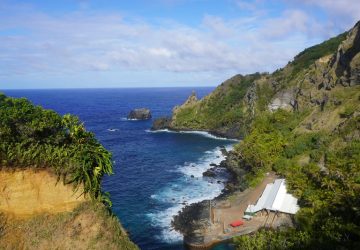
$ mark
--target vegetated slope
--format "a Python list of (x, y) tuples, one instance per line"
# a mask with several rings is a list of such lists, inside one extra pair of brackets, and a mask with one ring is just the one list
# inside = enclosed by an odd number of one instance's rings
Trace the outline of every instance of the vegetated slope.
[(241, 75), (237, 75), (221, 84), (213, 93), (198, 101), (194, 92), (182, 106), (175, 107), (173, 111), (173, 118), (171, 124), (171, 128), (176, 129), (208, 130), (216, 134), (223, 135), (230, 137), (239, 137), (242, 133), (247, 121), (248, 114), (247, 113), (246, 104), (244, 101), (248, 89), (255, 80), (259, 79), (262, 75), (256, 72), (255, 74), (243, 76)]
[[(283, 69), (278, 70), (272, 74), (264, 73), (258, 73), (247, 75), (237, 75), (227, 80), (218, 86), (212, 93), (200, 100), (197, 99), (194, 92), (184, 104), (173, 109), (173, 115), (170, 123), (165, 124), (165, 127), (177, 130), (185, 129), (202, 130), (206, 130), (221, 135), (229, 137), (242, 137), (246, 134), (255, 115), (255, 113), (267, 110), (267, 105), (272, 97), (282, 89), (297, 85), (298, 79), (303, 77), (307, 68), (320, 58), (334, 53), (339, 45), (345, 39), (347, 32), (305, 50), (295, 57), (294, 61), (290, 63)], [(286, 97), (291, 100), (293, 93), (289, 93)], [(290, 102), (286, 104), (290, 107)]]
[[(109, 211), (101, 203), (88, 201), (82, 203), (72, 211), (53, 214), (44, 213), (35, 215), (25, 220), (11, 217), (7, 217), (5, 229), (1, 235), (0, 242), (0, 249), (39, 249), (43, 250), (54, 249), (116, 249), (125, 250), (138, 249), (128, 238), (126, 233), (115, 216), (109, 216)], [(0, 221), (0, 231), (1, 229), (1, 219)]]
[[(245, 137), (235, 148), (224, 164), (236, 174), (239, 181), (238, 188), (242, 189), (258, 183), (267, 171), (274, 170), (280, 175), (286, 177), (288, 189), (299, 199), (301, 209), (295, 217), (297, 228), (275, 232), (263, 230), (251, 236), (244, 236), (236, 239), (236, 243), (240, 249), (358, 249), (360, 245), (360, 92), (360, 21), (350, 31), (304, 51), (285, 67), (270, 74), (244, 76), (237, 76), (229, 80), (234, 84), (222, 84), (213, 93), (201, 100), (176, 108), (169, 127), (177, 129), (188, 126), (189, 129), (197, 129), (214, 130), (211, 124), (201, 118), (212, 116), (219, 107), (223, 112), (222, 117), (241, 113), (230, 123), (217, 124), (218, 128), (228, 128), (240, 124), (237, 134)], [(229, 103), (229, 96), (234, 96), (233, 90), (240, 94)], [(250, 83), (242, 81), (247, 77), (251, 79)], [(228, 109), (222, 109), (224, 103)]]
[[(0, 248), (11, 249), (47, 249), (51, 248), (66, 249), (88, 249), (89, 247), (101, 249), (138, 249), (135, 245), (131, 242), (115, 216), (110, 211), (111, 202), (107, 194), (103, 193), (101, 189), (101, 181), (103, 174), (112, 174), (112, 166), (111, 155), (96, 139), (93, 134), (87, 131), (77, 117), (70, 115), (61, 116), (54, 112), (34, 105), (24, 98), (10, 98), (0, 93), (0, 166), (1, 176), (7, 179), (2, 183), (0, 206)], [(29, 203), (22, 204), (21, 199), (29, 199), (28, 195), (36, 199)], [(10, 209), (16, 205), (24, 205), (28, 208)], [(83, 217), (89, 215), (91, 219), (78, 221), (78, 217)], [(76, 205), (75, 211), (68, 211)], [(62, 185), (70, 185), (70, 189)], [(78, 198), (72, 195), (84, 196)], [(39, 175), (44, 178), (39, 180)], [(58, 192), (52, 194), (46, 192)]]

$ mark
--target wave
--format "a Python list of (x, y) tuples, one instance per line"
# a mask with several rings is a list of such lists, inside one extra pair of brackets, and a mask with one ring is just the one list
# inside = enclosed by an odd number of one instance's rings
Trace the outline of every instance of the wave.
[(126, 117), (121, 117), (120, 120), (123, 121), (142, 121), (139, 119), (130, 119)]
[(231, 139), (223, 137), (216, 136), (208, 132), (204, 131), (182, 131), (184, 130), (177, 131), (166, 129), (160, 129), (158, 130), (145, 130), (146, 132), (151, 133), (171, 133), (188, 134), (194, 134), (203, 136), (209, 138), (218, 140), (222, 140), (238, 142), (240, 140), (236, 139)]
[(120, 129), (114, 128), (110, 128), (108, 129), (107, 130), (107, 131), (112, 132), (118, 131)]
[[(225, 159), (221, 152), (220, 147), (216, 147), (214, 150), (210, 150), (211, 154), (207, 152), (195, 162), (187, 163), (178, 167), (177, 171), (183, 174), (176, 182), (171, 183), (155, 194), (151, 195), (151, 198), (162, 205), (167, 207), (163, 210), (147, 214), (150, 219), (153, 226), (161, 228), (161, 233), (158, 237), (159, 240), (169, 243), (182, 242), (183, 236), (172, 228), (171, 223), (173, 216), (177, 214), (187, 205), (205, 200), (212, 199), (220, 195), (224, 187), (225, 177), (219, 178), (215, 181), (202, 176), (203, 172), (211, 168), (210, 164), (213, 163), (218, 164)], [(228, 145), (226, 150), (231, 150), (232, 145)]]

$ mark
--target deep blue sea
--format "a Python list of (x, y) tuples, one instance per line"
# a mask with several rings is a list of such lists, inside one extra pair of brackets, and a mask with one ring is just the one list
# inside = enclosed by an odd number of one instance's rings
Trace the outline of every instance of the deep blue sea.
[(219, 150), (219, 146), (225, 146), (230, 148), (234, 141), (214, 138), (206, 134), (160, 132), (149, 132), (153, 120), (143, 121), (129, 121), (125, 118), (131, 109), (143, 107), (150, 108), (154, 118), (170, 115), (173, 107), (183, 103), (194, 89), (200, 98), (211, 92), (214, 88), (148, 88), (144, 89), (84, 89), (50, 90), (5, 90), (4, 93), (13, 97), (26, 97), (34, 103), (48, 109), (52, 109), (62, 114), (70, 113), (79, 116), (88, 130), (94, 132), (96, 136), (106, 148), (113, 153), (115, 175), (103, 177), (103, 190), (110, 192), (113, 205), (112, 210), (120, 219), (123, 225), (130, 234), (132, 240), (142, 249), (183, 249), (182, 236), (171, 228), (172, 217), (186, 204), (213, 198), (221, 193), (224, 184), (202, 177), (202, 173), (210, 167), (210, 163), (219, 163), (223, 158)]

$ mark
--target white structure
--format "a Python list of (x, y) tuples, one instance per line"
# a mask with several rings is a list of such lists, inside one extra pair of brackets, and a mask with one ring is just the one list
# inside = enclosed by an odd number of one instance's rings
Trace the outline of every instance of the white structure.
[(273, 183), (267, 185), (261, 196), (255, 205), (249, 205), (245, 211), (245, 215), (252, 215), (259, 211), (264, 209), (272, 211), (276, 211), (289, 214), (295, 214), (299, 210), (299, 206), (297, 204), (297, 199), (290, 194), (287, 193), (285, 182), (285, 179), (278, 179)]

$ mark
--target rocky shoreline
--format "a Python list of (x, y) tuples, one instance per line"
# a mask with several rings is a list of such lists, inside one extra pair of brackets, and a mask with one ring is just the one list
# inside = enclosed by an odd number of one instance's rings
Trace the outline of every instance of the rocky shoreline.
[[(199, 243), (203, 241), (203, 237), (202, 230), (209, 226), (209, 205), (214, 206), (217, 204), (225, 204), (230, 196), (236, 192), (245, 190), (248, 186), (244, 184), (245, 182), (243, 178), (246, 172), (246, 165), (243, 169), (238, 167), (241, 162), (241, 158), (234, 150), (227, 151), (225, 147), (221, 147), (221, 153), (226, 158), (217, 165), (213, 163), (209, 165), (213, 167), (204, 172), (202, 176), (213, 179), (209, 181), (220, 181), (220, 177), (224, 175), (224, 171), (227, 171), (228, 177), (224, 183), (224, 188), (220, 195), (211, 200), (205, 200), (191, 204), (185, 206), (178, 214), (174, 216), (171, 223), (173, 228), (184, 236), (184, 241), (192, 243)], [(180, 129), (172, 127), (172, 117), (160, 117), (162, 118), (155, 119), (151, 128), (152, 131), (161, 130), (165, 129), (176, 132), (187, 131), (194, 131), (193, 129), (182, 128)], [(224, 131), (212, 131), (199, 129), (195, 131), (206, 132), (214, 136), (229, 139), (242, 139), (230, 130)]]
[(237, 128), (230, 129), (226, 130), (225, 129), (221, 130), (221, 129), (216, 130), (196, 129), (197, 130), (186, 128), (176, 128), (172, 126), (172, 118), (170, 117), (162, 117), (155, 119), (151, 128), (152, 131), (167, 129), (171, 131), (179, 132), (182, 131), (197, 131), (206, 132), (216, 137), (218, 137), (230, 139), (235, 139), (240, 140), (244, 138), (237, 136), (239, 135), (235, 132), (239, 129)]
[(203, 241), (203, 237), (201, 230), (209, 226), (209, 205), (214, 206), (220, 204), (225, 204), (230, 196), (236, 192), (245, 190), (247, 186), (243, 184), (241, 185), (243, 175), (245, 174), (245, 171), (239, 171), (237, 166), (235, 169), (235, 161), (238, 167), (238, 157), (233, 151), (228, 151), (222, 146), (221, 151), (225, 158), (219, 165), (213, 164), (213, 167), (204, 172), (203, 176), (215, 179), (213, 180), (219, 179), (219, 175), (225, 170), (229, 175), (225, 183), (225, 186), (220, 195), (211, 200), (206, 200), (185, 206), (178, 214), (173, 217), (172, 225), (175, 230), (183, 234), (186, 240), (194, 243)]

